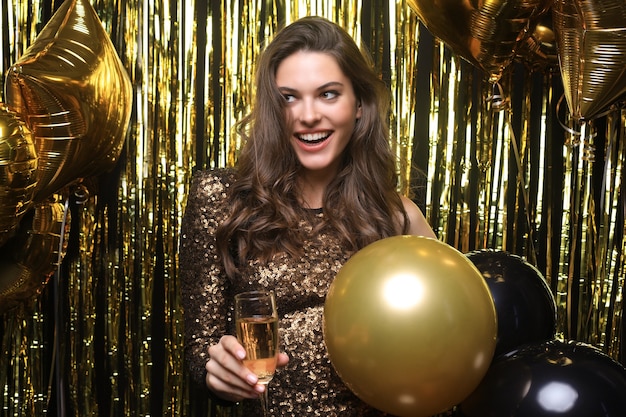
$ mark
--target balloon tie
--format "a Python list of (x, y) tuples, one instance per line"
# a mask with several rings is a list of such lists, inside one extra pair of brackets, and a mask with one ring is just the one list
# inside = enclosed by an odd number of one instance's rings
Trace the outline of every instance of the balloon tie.
[(558, 115), (560, 114), (560, 108), (563, 100), (565, 96), (562, 94), (557, 103), (556, 106), (557, 119), (562, 128), (572, 136), (573, 138), (570, 143), (574, 146), (576, 146), (580, 143), (580, 139), (581, 133), (573, 129), (564, 123)]
[(524, 202), (525, 208), (525, 214), (528, 230), (528, 247), (532, 262), (536, 264), (537, 254), (534, 243), (533, 230), (529, 209), (530, 205), (530, 199), (528, 194), (528, 190), (524, 176), (524, 172), (522, 160), (515, 133), (511, 122), (510, 101), (505, 97), (503, 89), (499, 82), (494, 82), (492, 86), (493, 94), (486, 99), (491, 101), (492, 106), (492, 110), (497, 111), (508, 110), (504, 112), (506, 126), (508, 126), (510, 137), (510, 143), (514, 154), (517, 167), (517, 178), (519, 190)]
[(492, 108), (496, 111), (500, 111), (505, 110), (509, 108), (509, 100), (505, 96), (502, 87), (499, 82), (494, 82), (492, 86), (492, 95), (487, 97), (487, 100), (491, 102)]
[(507, 118), (507, 123), (510, 135), (510, 141), (515, 157), (518, 173), (517, 171), (518, 188), (523, 199), (525, 208), (524, 212), (528, 229), (528, 237), (527, 241), (529, 246), (528, 250), (530, 255), (532, 256), (531, 260), (536, 266), (537, 262), (537, 251), (534, 242), (534, 231), (529, 210), (530, 206), (530, 198), (528, 194), (528, 188), (525, 180), (521, 154), (518, 145), (517, 141), (510, 118), (510, 112), (506, 112)]
[(89, 199), (90, 195), (88, 188), (83, 184), (80, 184), (75, 188), (74, 193), (74, 197), (76, 198), (75, 202), (79, 205), (83, 205), (87, 203)]
[(64, 352), (62, 352), (62, 344), (60, 335), (64, 333), (62, 317), (62, 308), (60, 296), (61, 290), (60, 275), (61, 277), (61, 266), (63, 258), (65, 235), (69, 209), (69, 199), (65, 199), (60, 239), (59, 243), (57, 269), (53, 277), (54, 298), (53, 302), (54, 310), (54, 325), (53, 346), (51, 366), (55, 371), (51, 371), (50, 376), (48, 390), (48, 407), (50, 406), (52, 387), (52, 380), (54, 375), (56, 387), (56, 400), (57, 416), (66, 416), (65, 391), (63, 377), (63, 362)]
[(591, 128), (591, 124), (587, 121), (582, 120), (574, 121), (579, 129), (577, 130), (565, 124), (565, 122), (558, 116), (560, 113), (560, 108), (564, 97), (564, 93), (558, 101), (556, 107), (557, 119), (562, 128), (570, 135), (565, 144), (570, 150), (576, 147), (580, 147), (582, 154), (582, 160), (591, 162), (595, 161), (595, 146), (589, 141), (597, 136), (597, 132)]

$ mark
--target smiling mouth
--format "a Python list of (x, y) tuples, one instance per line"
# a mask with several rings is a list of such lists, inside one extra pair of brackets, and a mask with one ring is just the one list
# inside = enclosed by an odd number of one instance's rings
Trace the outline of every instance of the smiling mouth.
[(330, 137), (331, 133), (329, 132), (320, 133), (302, 134), (300, 134), (296, 135), (297, 139), (304, 143), (309, 144), (316, 144), (320, 143), (324, 141)]

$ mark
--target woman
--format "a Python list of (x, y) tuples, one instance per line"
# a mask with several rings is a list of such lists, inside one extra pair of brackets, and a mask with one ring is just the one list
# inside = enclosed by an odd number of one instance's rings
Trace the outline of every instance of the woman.
[(307, 16), (281, 30), (259, 58), (256, 77), (256, 95), (251, 114), (240, 123), (239, 132), (246, 141), (234, 170), (201, 171), (194, 176), (181, 234), (180, 271), (185, 312), (186, 356), (192, 376), (206, 386), (214, 399), (242, 403), (245, 416), (260, 415), (258, 398), (265, 388), (242, 363), (245, 352), (234, 336), (232, 314), (234, 294), (254, 289), (270, 289), (276, 292), (280, 317), (281, 346), (285, 352), (278, 357), (279, 369), (269, 386), (272, 415), (309, 416), (355, 416), (384, 415), (356, 398), (335, 373), (325, 351), (322, 328), (324, 298), (334, 276), (354, 252), (379, 239), (403, 233), (436, 237), (418, 207), (411, 200), (398, 194), (394, 155), (391, 151), (386, 121), (389, 99), (387, 89), (374, 72), (370, 61), (345, 31), (325, 19)]

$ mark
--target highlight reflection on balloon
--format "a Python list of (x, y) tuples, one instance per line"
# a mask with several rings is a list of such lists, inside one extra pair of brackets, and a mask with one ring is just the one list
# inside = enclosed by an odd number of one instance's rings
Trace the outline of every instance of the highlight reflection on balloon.
[(532, 21), (548, 10), (552, 0), (490, 0), (486, 1), (446, 0), (408, 0), (408, 4), (432, 34), (443, 41), (456, 53), (485, 72), (493, 83), (498, 81), (503, 71), (514, 59), (518, 49), (529, 35), (529, 27)]
[(16, 114), (0, 104), (0, 247), (9, 239), (18, 225), (19, 220), (31, 205), (37, 182), (36, 176), (37, 160), (32, 134), (23, 121), (18, 118)]
[(397, 236), (375, 242), (354, 254), (339, 271), (327, 295), (324, 312), (324, 336), (330, 360), (340, 377), (355, 394), (373, 407), (397, 416), (429, 416), (448, 410), (471, 393), (486, 372), (494, 353), (497, 329), (495, 308), (487, 286), (475, 266), (463, 255), (451, 246), (434, 239), (415, 236)]
[(34, 200), (40, 202), (59, 190), (79, 179), (98, 174), (112, 168), (122, 149), (130, 117), (132, 98), (131, 82), (113, 46), (93, 8), (87, 0), (66, 0), (60, 7), (24, 54), (8, 71), (5, 86), (7, 102), (31, 128), (39, 161), (38, 174), (39, 182)]
[(60, 259), (64, 257), (66, 248), (70, 223), (69, 211), (66, 216), (63, 204), (56, 202), (48, 202), (37, 205), (25, 215), (16, 234), (3, 248), (0, 255), (0, 315), (31, 298), (38, 295), (57, 266)]
[(557, 47), (562, 78), (565, 89), (565, 95), (572, 117), (577, 120), (590, 120), (605, 110), (626, 92), (626, 8), (626, 2), (622, 0), (555, 0), (553, 11), (554, 28), (557, 36)]
[(528, 345), (508, 354), (495, 359), (493, 364), (476, 390), (459, 405), (455, 417), (487, 417), (494, 416), (529, 417), (585, 417), (589, 416), (622, 417), (626, 408), (626, 368), (596, 348), (580, 342), (552, 340), (547, 342)]

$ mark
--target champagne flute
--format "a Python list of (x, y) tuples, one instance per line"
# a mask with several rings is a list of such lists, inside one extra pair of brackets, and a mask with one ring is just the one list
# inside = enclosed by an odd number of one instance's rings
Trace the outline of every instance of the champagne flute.
[(243, 361), (244, 365), (257, 375), (258, 383), (267, 385), (261, 397), (263, 412), (265, 417), (269, 416), (268, 392), (269, 388), (268, 384), (273, 378), (276, 368), (279, 350), (278, 335), (278, 318), (275, 295), (273, 291), (252, 291), (235, 294), (235, 317), (237, 338), (246, 351), (246, 357)]

